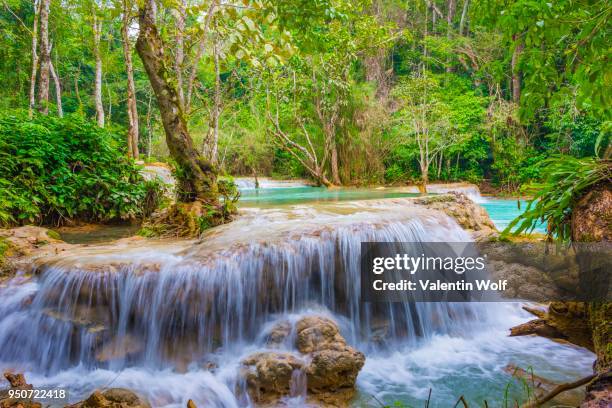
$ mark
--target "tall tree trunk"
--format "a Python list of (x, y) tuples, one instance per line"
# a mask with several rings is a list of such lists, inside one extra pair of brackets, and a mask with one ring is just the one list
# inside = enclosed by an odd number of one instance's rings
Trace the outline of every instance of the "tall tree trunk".
[(166, 57), (164, 53), (164, 45), (155, 24), (156, 5), (154, 0), (145, 0), (139, 7), (139, 35), (136, 44), (136, 48), (145, 68), (150, 82), (156, 96), (166, 136), (167, 144), (171, 155), (176, 162), (180, 170), (179, 187), (181, 191), (180, 198), (184, 201), (201, 201), (209, 205), (219, 206), (216, 172), (213, 166), (195, 149), (188, 130), (182, 107), (178, 98), (178, 93), (172, 80), (172, 70), (166, 66)]
[[(450, 41), (452, 35), (453, 25), (453, 20), (455, 15), (456, 9), (456, 0), (448, 0), (447, 13), (447, 37)], [(451, 59), (450, 56), (447, 60), (446, 72), (451, 72), (455, 69), (451, 64)]]
[(61, 87), (59, 79), (53, 64), (50, 60), (49, 71), (50, 69), (50, 74), (54, 82), (55, 87), (56, 101), (58, 115), (59, 117), (63, 117), (63, 111), (61, 95)]
[(513, 39), (515, 46), (512, 56), (511, 62), (512, 80), (512, 98), (515, 103), (518, 104), (520, 103), (521, 89), (521, 74), (518, 65), (522, 52), (524, 48), (524, 44), (522, 40), (518, 34), (513, 35)]
[(93, 18), (93, 47), (95, 62), (94, 94), (94, 100), (96, 111), (96, 118), (98, 126), (104, 127), (105, 121), (104, 107), (102, 101), (102, 64), (100, 52), (101, 23), (99, 20), (94, 9)]
[(185, 107), (185, 102), (183, 88), (183, 74), (182, 74), (184, 58), (184, 41), (185, 19), (185, 0), (180, 0), (178, 3), (178, 8), (175, 10), (176, 30), (175, 40), (176, 44), (176, 51), (174, 61), (174, 66), (177, 83), (177, 87), (178, 95), (181, 106)]
[(40, 0), (34, 0), (34, 17), (32, 33), (32, 44), (31, 48), (32, 62), (32, 67), (30, 79), (29, 104), (29, 108), (28, 112), (30, 118), (32, 118), (36, 103), (36, 98), (35, 94), (36, 82), (38, 63), (38, 50), (37, 52), (39, 18), (40, 10)]
[(40, 49), (41, 53), (40, 60), (40, 70), (38, 95), (39, 111), (44, 114), (48, 114), (49, 88), (50, 64), (50, 53), (49, 32), (48, 28), (50, 7), (50, 0), (40, 0), (40, 29), (41, 39)]
[(130, 21), (131, 4), (129, 0), (123, 0), (123, 18), (121, 30), (124, 57), (126, 66), (127, 80), (127, 102), (128, 124), (127, 147), (128, 145), (128, 156), (138, 160), (139, 154), (138, 142), (139, 138), (139, 126), (136, 95), (133, 71), (132, 52), (128, 32)]
[(459, 30), (459, 34), (461, 35), (466, 35), (467, 33), (467, 29), (465, 34), (464, 33), (464, 29), (466, 26), (467, 19), (469, 7), (469, 0), (464, 0), (463, 8), (460, 21)]
[(336, 185), (340, 185), (342, 184), (339, 176), (338, 155), (337, 143), (336, 143), (334, 131), (332, 130), (329, 136), (330, 153), (330, 160), (332, 176), (332, 182)]
[(448, 26), (449, 30), (452, 28), (452, 25), (456, 11), (456, 0), (448, 0), (447, 21)]
[(221, 109), (221, 94), (220, 71), (219, 51), (218, 46), (218, 41), (215, 37), (214, 47), (213, 45), (215, 77), (215, 82), (213, 107), (211, 128), (212, 130), (212, 136), (210, 148), (210, 159), (213, 164), (217, 166), (218, 160), (218, 151), (219, 129), (219, 125)]
[(83, 106), (82, 101), (80, 97), (79, 84), (81, 69), (80, 63), (79, 63), (77, 71), (75, 75), (74, 76), (74, 83), (75, 95), (77, 99), (79, 112), (82, 112), (83, 108)]
[(152, 149), (152, 132), (153, 134), (151, 119), (152, 113), (151, 109), (152, 101), (152, 94), (150, 94), (149, 97), (147, 107), (146, 123), (147, 129), (147, 158), (151, 159)]

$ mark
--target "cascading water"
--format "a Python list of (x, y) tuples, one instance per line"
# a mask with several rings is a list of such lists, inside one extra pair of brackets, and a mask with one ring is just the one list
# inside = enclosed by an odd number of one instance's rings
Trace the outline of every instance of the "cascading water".
[[(75, 400), (111, 381), (146, 393), (154, 406), (183, 406), (188, 397), (205, 406), (227, 407), (248, 404), (241, 396), (234, 396), (239, 358), (262, 346), (261, 337), (270, 322), (309, 311), (330, 314), (338, 321), (347, 340), (368, 353), (368, 359), (386, 359), (395, 350), (414, 349), (442, 337), (454, 338), (462, 334), (482, 332), (508, 314), (508, 309), (496, 304), (392, 303), (376, 305), (361, 302), (358, 282), (361, 241), (402, 242), (469, 241), (469, 236), (448, 216), (410, 205), (406, 198), (362, 203), (338, 203), (317, 208), (304, 206), (288, 210), (249, 210), (235, 222), (211, 231), (201, 243), (129, 243), (121, 247), (85, 247), (56, 258), (42, 260), (38, 276), (24, 283), (18, 277), (0, 290), (3, 301), (0, 305), (0, 368), (17, 367), (28, 370), (33, 381), (70, 387)], [(382, 374), (375, 371), (385, 364), (367, 365), (359, 380), (363, 389), (374, 395)], [(295, 401), (299, 401), (303, 388), (296, 372)], [(204, 369), (210, 365), (219, 366), (213, 375)]]

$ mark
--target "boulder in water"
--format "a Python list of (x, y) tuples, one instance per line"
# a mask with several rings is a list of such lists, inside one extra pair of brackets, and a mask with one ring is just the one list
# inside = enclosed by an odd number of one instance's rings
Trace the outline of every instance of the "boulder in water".
[(296, 325), (296, 347), (300, 352), (305, 354), (317, 351), (331, 349), (339, 350), (346, 348), (346, 340), (340, 335), (338, 327), (332, 320), (324, 317), (316, 316), (307, 316), (298, 321)]
[[(251, 355), (242, 362), (245, 368), (243, 375), (251, 398), (259, 404), (268, 404), (273, 403), (283, 396), (292, 396), (291, 391), (296, 389), (295, 381), (301, 376), (295, 374), (305, 374), (308, 399), (319, 404), (335, 406), (346, 406), (355, 393), (355, 382), (358, 374), (365, 362), (364, 354), (349, 346), (341, 335), (336, 323), (329, 318), (318, 316), (306, 316), (295, 324), (295, 347), (300, 354), (288, 352), (262, 352)], [(293, 329), (288, 322), (282, 322), (273, 328), (267, 339), (275, 339), (267, 344), (277, 345), (284, 343)]]
[[(9, 393), (5, 390), (0, 390), (0, 408), (42, 408), (41, 404), (30, 399), (14, 398), (9, 398)], [(4, 375), (5, 379), (9, 382), (11, 389), (33, 389), (33, 385), (28, 384), (23, 374), (19, 373), (17, 374), (10, 372), (5, 372)]]
[(252, 398), (258, 403), (270, 403), (283, 396), (290, 394), (292, 377), (295, 370), (303, 370), (305, 365), (304, 361), (290, 353), (266, 352), (262, 352), (251, 355), (241, 362), (245, 368), (243, 375), (246, 381), (248, 391)]
[(425, 206), (431, 209), (441, 211), (453, 218), (464, 229), (470, 232), (478, 240), (484, 239), (497, 234), (497, 230), (485, 209), (472, 201), (469, 197), (462, 193), (454, 192), (440, 195), (423, 197), (415, 200), (416, 204)]
[(143, 398), (139, 396), (135, 393), (127, 389), (119, 388), (112, 388), (105, 391), (101, 391), (97, 390), (85, 400), (69, 407), (72, 408), (151, 408), (149, 403)]

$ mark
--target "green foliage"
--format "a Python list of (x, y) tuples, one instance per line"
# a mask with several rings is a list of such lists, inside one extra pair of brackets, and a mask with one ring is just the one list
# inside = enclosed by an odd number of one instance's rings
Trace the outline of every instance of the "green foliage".
[(607, 160), (600, 160), (596, 158), (587, 158), (579, 159), (569, 156), (557, 156), (545, 160), (541, 163), (542, 167), (543, 181), (538, 183), (532, 183), (526, 187), (525, 192), (533, 194), (533, 198), (528, 202), (525, 212), (510, 223), (504, 233), (520, 234), (524, 232), (530, 233), (539, 222), (547, 222), (548, 228), (548, 236), (563, 241), (571, 241), (571, 215), (573, 207), (582, 196), (600, 183), (612, 183), (612, 164)]
[(54, 117), (37, 116), (30, 120), (24, 113), (8, 113), (0, 115), (0, 224), (5, 225), (31, 223), (52, 223), (59, 224), (71, 219), (90, 221), (106, 221), (118, 219), (133, 219), (145, 216), (158, 206), (160, 184), (154, 181), (144, 181), (138, 171), (138, 167), (126, 158), (121, 148), (123, 138), (115, 133), (102, 129), (78, 116), (72, 115), (62, 119)]

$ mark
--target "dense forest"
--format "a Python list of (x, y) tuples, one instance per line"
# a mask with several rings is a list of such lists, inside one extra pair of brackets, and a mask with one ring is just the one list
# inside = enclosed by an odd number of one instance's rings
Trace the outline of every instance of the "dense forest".
[[(0, 180), (5, 199), (0, 209), (4, 222), (15, 216), (36, 221), (41, 214), (23, 215), (26, 206), (35, 204), (7, 179), (28, 177), (24, 169), (49, 168), (48, 157), (78, 166), (78, 155), (92, 150), (91, 142), (106, 145), (108, 156), (96, 160), (115, 162), (104, 189), (128, 197), (119, 207), (90, 198), (103, 208), (102, 218), (145, 211), (125, 204), (132, 199), (141, 201), (147, 187), (117, 186), (118, 161), (133, 167), (132, 159), (169, 162), (189, 180), (201, 172), (180, 159), (181, 153), (204, 159), (199, 181), (184, 188), (186, 201), (217, 190), (215, 175), (266, 175), (281, 178), (307, 177), (322, 185), (423, 184), (433, 180), (474, 182), (491, 191), (517, 193), (523, 184), (539, 179), (542, 161), (558, 154), (583, 157), (609, 156), (611, 73), (609, 61), (610, 5), (608, 1), (409, 0), (189, 1), (156, 2), (71, 0), (3, 0), (0, 9), (1, 50), (0, 129), (3, 173), (15, 176)], [(73, 179), (65, 200), (58, 190), (41, 192), (40, 201), (54, 201), (49, 207), (60, 207), (85, 188)], [(91, 210), (81, 202), (59, 211), (58, 218)], [(73, 173), (51, 176), (58, 185), (75, 177)], [(52, 132), (54, 139), (40, 143), (40, 135)], [(189, 152), (178, 146), (189, 139)], [(204, 177), (209, 168), (213, 178)]]

